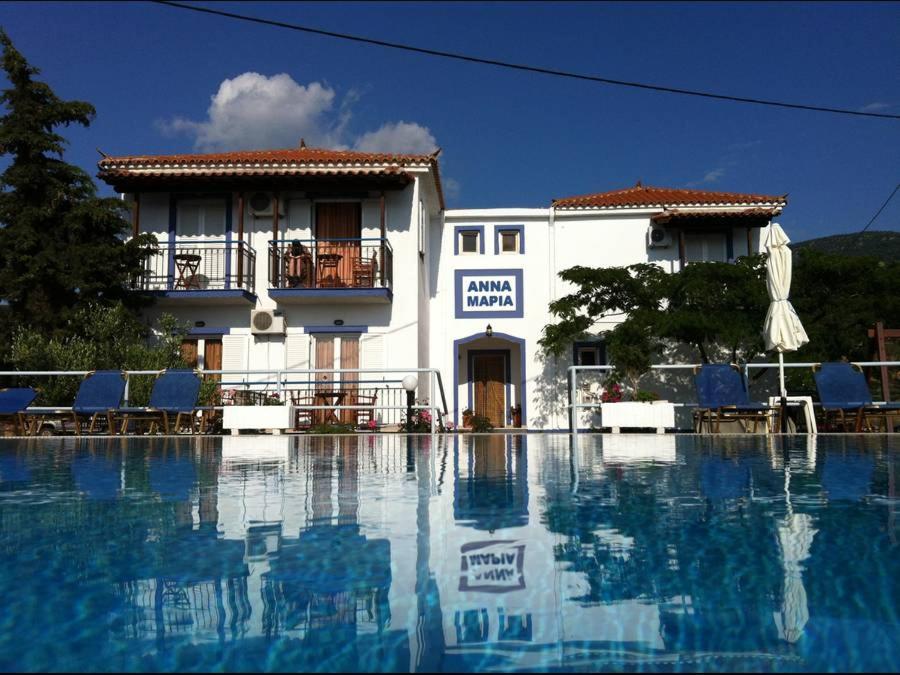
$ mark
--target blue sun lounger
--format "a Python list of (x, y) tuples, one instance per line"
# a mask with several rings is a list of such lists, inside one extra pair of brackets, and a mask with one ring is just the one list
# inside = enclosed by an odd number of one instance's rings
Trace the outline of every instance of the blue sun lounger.
[(887, 426), (891, 416), (900, 414), (900, 403), (873, 404), (871, 393), (864, 374), (849, 362), (825, 362), (813, 367), (815, 382), (826, 423), (832, 418), (837, 417), (842, 427), (847, 431), (847, 414), (853, 414), (853, 431), (862, 432), (864, 423), (871, 417), (883, 417)]
[(11, 418), (16, 428), (16, 433), (20, 435), (27, 435), (29, 431), (26, 421), (26, 410), (36, 397), (38, 393), (32, 388), (26, 387), (24, 388), (12, 388), (0, 389), (0, 418)]
[(89, 373), (81, 383), (72, 406), (72, 414), (75, 426), (75, 434), (80, 436), (82, 419), (89, 419), (87, 433), (92, 433), (95, 429), (98, 418), (104, 416), (107, 420), (109, 432), (114, 434), (114, 427), (113, 420), (115, 411), (119, 408), (123, 397), (126, 384), (124, 372), (116, 370), (100, 370)]
[[(176, 432), (181, 428), (183, 419), (187, 420), (191, 433), (194, 433), (194, 420), (201, 383), (201, 378), (193, 369), (169, 369), (160, 373), (154, 382), (148, 407), (140, 409), (122, 409), (121, 433), (126, 433), (129, 421), (140, 420), (150, 420), (150, 433), (157, 431), (160, 425), (165, 434)], [(174, 425), (169, 424), (174, 421)]]
[(714, 433), (719, 433), (721, 420), (739, 420), (752, 421), (753, 425), (751, 433), (755, 433), (759, 422), (766, 423), (772, 411), (777, 410), (765, 404), (751, 402), (744, 377), (735, 364), (703, 364), (695, 373), (694, 379), (698, 401), (697, 418), (694, 429), (702, 434), (705, 422)]

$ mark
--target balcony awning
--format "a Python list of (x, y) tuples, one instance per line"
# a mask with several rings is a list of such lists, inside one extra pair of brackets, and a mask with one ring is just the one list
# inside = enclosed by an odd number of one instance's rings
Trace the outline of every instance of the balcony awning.
[(651, 217), (653, 224), (690, 227), (726, 227), (730, 226), (745, 227), (763, 227), (767, 226), (772, 217), (777, 214), (777, 210), (773, 208), (751, 208), (739, 210), (720, 210), (678, 209), (666, 210)]

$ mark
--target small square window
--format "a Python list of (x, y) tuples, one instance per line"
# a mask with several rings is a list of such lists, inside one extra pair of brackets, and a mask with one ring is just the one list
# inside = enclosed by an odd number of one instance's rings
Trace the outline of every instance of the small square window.
[(583, 366), (594, 366), (599, 365), (598, 360), (598, 350), (594, 347), (582, 347), (578, 349), (578, 365)]
[(519, 249), (519, 233), (516, 231), (504, 231), (500, 233), (501, 253), (518, 253)]
[(478, 253), (479, 247), (479, 232), (475, 231), (461, 232), (461, 251), (464, 253)]

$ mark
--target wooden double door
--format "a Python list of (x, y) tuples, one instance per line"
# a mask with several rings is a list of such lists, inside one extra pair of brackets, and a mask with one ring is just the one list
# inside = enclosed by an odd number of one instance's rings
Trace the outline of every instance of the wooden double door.
[(507, 353), (492, 353), (488, 354), (472, 354), (472, 362), (473, 411), (476, 415), (488, 418), (496, 428), (506, 427), (507, 418), (506, 411), (507, 407), (506, 394), (508, 363), (509, 357)]
[(361, 251), (361, 204), (357, 202), (318, 202), (316, 206), (316, 258), (319, 263), (317, 271), (318, 286), (346, 286), (352, 283), (354, 266), (359, 262)]

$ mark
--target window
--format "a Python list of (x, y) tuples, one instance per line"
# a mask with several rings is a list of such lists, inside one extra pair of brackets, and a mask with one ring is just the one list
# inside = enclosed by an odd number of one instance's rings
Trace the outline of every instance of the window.
[(423, 201), (419, 200), (419, 207), (418, 230), (418, 251), (420, 255), (424, 257), (425, 249), (425, 229), (426, 213)]
[(574, 364), (580, 366), (589, 366), (606, 365), (605, 350), (605, 343), (598, 341), (591, 341), (587, 342), (576, 342), (574, 345)]
[(460, 233), (461, 240), (460, 249), (462, 253), (471, 254), (476, 254), (479, 250), (479, 232), (475, 231), (464, 231)]
[(729, 260), (727, 235), (723, 232), (712, 232), (708, 233), (685, 233), (685, 262), (725, 262)]
[(519, 235), (518, 231), (502, 231), (500, 234), (500, 247), (501, 253), (512, 253), (517, 254), (519, 251)]
[(222, 200), (200, 200), (179, 202), (176, 235), (180, 237), (185, 236), (223, 236), (225, 231), (225, 206)]
[(485, 248), (484, 236), (485, 230), (484, 225), (463, 225), (454, 227), (454, 254), (458, 255), (462, 254), (467, 255), (484, 254), (484, 246)]
[(494, 226), (494, 251), (495, 255), (513, 255), (525, 253), (524, 238), (524, 224), (499, 224)]

